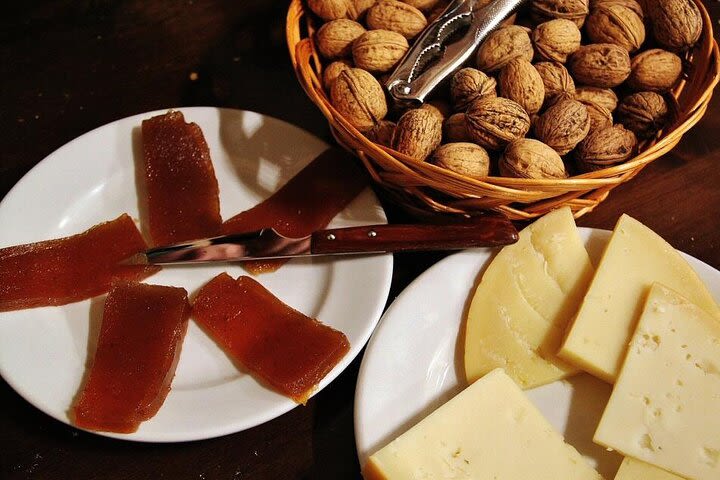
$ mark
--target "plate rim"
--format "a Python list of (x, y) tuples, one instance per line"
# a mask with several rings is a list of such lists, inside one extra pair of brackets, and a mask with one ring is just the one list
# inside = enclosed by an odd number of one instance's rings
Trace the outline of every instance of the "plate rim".
[[(361, 413), (362, 397), (369, 385), (365, 377), (370, 375), (368, 363), (376, 344), (383, 335), (383, 328), (387, 319), (394, 316), (393, 310), (399, 304), (404, 302), (406, 297), (411, 298), (414, 290), (434, 276), (437, 271), (447, 268), (446, 264), (451, 264), (463, 256), (476, 257), (480, 255), (487, 255), (482, 268), (491, 260), (492, 253), (500, 249), (482, 248), (484, 249), (469, 249), (449, 255), (436, 263), (423, 272), (404, 288), (393, 300), (381, 318), (366, 346), (358, 373), (356, 383), (354, 399), (353, 424), (356, 452), (356, 456), (362, 469), (364, 461), (372, 454), (365, 451), (370, 445), (361, 444), (361, 438), (365, 438), (361, 430), (362, 426), (360, 420)], [(594, 235), (601, 235), (606, 243), (612, 234), (612, 230), (590, 227), (577, 227), (582, 238), (585, 243)], [(694, 262), (715, 273), (720, 281), (720, 271), (703, 261), (678, 249), (676, 249), (686, 261), (690, 260), (692, 269), (698, 272), (692, 264)]]
[[(34, 396), (15, 382), (12, 376), (8, 375), (4, 366), (0, 363), (0, 376), (14, 392), (34, 408), (51, 418), (72, 428), (100, 436), (133, 442), (170, 443), (194, 441), (220, 437), (249, 429), (275, 419), (300, 405), (287, 398), (273, 408), (266, 409), (265, 415), (255, 416), (249, 422), (245, 420), (201, 430), (195, 430), (192, 434), (180, 435), (170, 432), (157, 433), (137, 431), (131, 434), (122, 434), (89, 430), (78, 427), (42, 404), (34, 401)], [(185, 107), (175, 106), (130, 115), (116, 119), (94, 128), (66, 142), (48, 154), (24, 174), (10, 189), (0, 201), (0, 216), (7, 210), (10, 203), (17, 203), (17, 196), (22, 195), (27, 183), (34, 181), (35, 177), (46, 175), (44, 171), (56, 156), (61, 156), (65, 150), (82, 143), (104, 129), (112, 128), (120, 123), (166, 113), (171, 110), (183, 112), (188, 120), (200, 124), (192, 117), (225, 112), (244, 115), (249, 114), (260, 119), (268, 119), (285, 129), (291, 129), (313, 138), (326, 148), (332, 147), (328, 142), (303, 128), (282, 119), (250, 110), (224, 107), (204, 106), (191, 106)], [(381, 281), (378, 284), (378, 298), (374, 303), (374, 307), (367, 315), (368, 321), (358, 339), (345, 356), (321, 381), (310, 397), (311, 398), (319, 393), (345, 371), (363, 350), (378, 323), (387, 304), (392, 281), (394, 262), (392, 254), (377, 255), (384, 260), (377, 273)], [(387, 223), (387, 215), (379, 199), (372, 189), (367, 188), (383, 219), (383, 223)]]

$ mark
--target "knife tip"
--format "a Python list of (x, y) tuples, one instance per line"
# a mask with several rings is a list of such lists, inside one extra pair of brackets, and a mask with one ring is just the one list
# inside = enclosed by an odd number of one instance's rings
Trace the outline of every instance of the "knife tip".
[(120, 265), (125, 265), (129, 266), (136, 265), (146, 265), (150, 263), (146, 254), (142, 252), (133, 255), (119, 262)]

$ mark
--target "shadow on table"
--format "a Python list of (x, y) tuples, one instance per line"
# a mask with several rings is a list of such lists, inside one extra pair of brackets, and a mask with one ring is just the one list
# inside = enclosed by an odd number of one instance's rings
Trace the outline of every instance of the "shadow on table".
[[(237, 2), (228, 1), (224, 18), (238, 18), (229, 30), (229, 34), (204, 54), (197, 70), (198, 76), (196, 81), (188, 82), (182, 96), (182, 105), (211, 105), (250, 110), (281, 119), (305, 129), (333, 144), (325, 119), (304, 93), (298, 82), (290, 60), (285, 38), (285, 21), (287, 10), (287, 2), (270, 2), (259, 0), (245, 0), (239, 16)], [(276, 139), (279, 143), (284, 139)]]
[(355, 447), (353, 423), (354, 395), (355, 385), (364, 349), (344, 372), (313, 399), (313, 408), (314, 414), (312, 430), (313, 458), (313, 466), (308, 475), (303, 476), (303, 480), (311, 480), (361, 479), (360, 468)]

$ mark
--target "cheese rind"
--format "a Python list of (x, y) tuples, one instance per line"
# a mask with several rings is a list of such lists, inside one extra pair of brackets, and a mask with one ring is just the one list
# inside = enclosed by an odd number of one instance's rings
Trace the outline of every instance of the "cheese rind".
[(629, 457), (625, 457), (613, 480), (685, 480), (684, 478), (644, 462)]
[(676, 292), (656, 283), (650, 292), (622, 368), (594, 437), (595, 442), (679, 475), (698, 480), (717, 480), (720, 476), (720, 416), (716, 413), (720, 400), (720, 322)]
[(572, 479), (577, 480), (602, 480), (601, 476), (591, 468), (574, 448), (567, 444), (510, 378), (499, 368), (480, 379), (371, 457), (363, 470), (365, 480), (396, 480), (435, 479), (471, 480), (484, 479), (509, 480), (525, 479), (544, 480)]
[(612, 383), (616, 378), (626, 351), (628, 342), (635, 328), (650, 286), (654, 282), (660, 282), (677, 291), (710, 314), (720, 318), (720, 309), (710, 293), (692, 268), (673, 247), (650, 229), (631, 217), (623, 215), (617, 224), (574, 322), (570, 328), (559, 352), (560, 357), (602, 379)]
[(522, 388), (530, 388), (554, 381), (576, 372), (577, 368), (571, 366), (556, 357), (567, 324), (576, 312), (592, 277), (593, 269), (569, 208), (564, 208), (549, 213), (520, 232), (518, 242), (502, 249), (487, 268), (471, 302), (466, 323), (464, 360), (467, 380), (471, 383), (496, 368), (503, 368)]

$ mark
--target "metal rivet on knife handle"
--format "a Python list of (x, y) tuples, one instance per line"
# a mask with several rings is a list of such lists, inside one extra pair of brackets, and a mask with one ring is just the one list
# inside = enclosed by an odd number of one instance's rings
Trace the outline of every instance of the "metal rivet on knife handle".
[(499, 246), (516, 242), (518, 238), (517, 230), (507, 218), (498, 216), (487, 216), (473, 220), (446, 224), (368, 225), (313, 232), (311, 235), (296, 238), (285, 237), (269, 227), (259, 231), (225, 235), (174, 245), (158, 247), (148, 250), (142, 255), (125, 260), (125, 264), (147, 263), (156, 264), (189, 263), (306, 257), (318, 255), (377, 253), (407, 251), (454, 250), (475, 247)]

